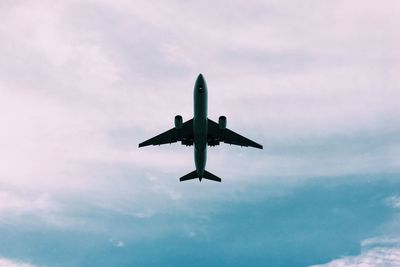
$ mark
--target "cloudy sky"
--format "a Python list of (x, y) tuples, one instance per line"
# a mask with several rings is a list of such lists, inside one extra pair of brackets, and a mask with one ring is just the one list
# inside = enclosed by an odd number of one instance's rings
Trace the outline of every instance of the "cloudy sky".
[[(397, 0), (279, 1), (272, 0), (230, 1), (74, 0), (1, 0), (0, 9), (0, 267), (151, 266), (294, 266), (344, 267), (400, 266), (400, 30), (400, 4)], [(193, 87), (196, 75), (204, 73), (209, 89), (209, 117), (215, 120), (221, 115), (227, 115), (228, 127), (264, 145), (264, 151), (223, 145), (209, 149), (207, 169), (223, 179), (222, 183), (191, 181), (179, 184), (178, 178), (194, 169), (193, 150), (178, 144), (137, 149), (138, 143), (172, 127), (174, 116), (180, 113), (186, 121), (193, 116)]]

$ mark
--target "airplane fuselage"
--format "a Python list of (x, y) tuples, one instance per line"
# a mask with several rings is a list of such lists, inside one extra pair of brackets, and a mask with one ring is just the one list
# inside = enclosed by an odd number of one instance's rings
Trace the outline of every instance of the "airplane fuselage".
[(203, 76), (200, 74), (197, 79), (195, 83), (194, 90), (194, 117), (193, 122), (194, 144), (194, 159), (197, 173), (200, 180), (202, 179), (204, 172), (206, 164), (207, 156), (207, 138), (208, 120), (207, 116), (208, 96), (207, 86)]

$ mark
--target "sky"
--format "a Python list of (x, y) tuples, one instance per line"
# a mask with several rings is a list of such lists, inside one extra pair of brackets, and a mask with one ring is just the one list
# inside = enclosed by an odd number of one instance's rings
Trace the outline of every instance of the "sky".
[[(400, 3), (394, 0), (280, 1), (270, 0), (230, 1), (76, 0), (1, 0), (0, 6), (0, 267), (151, 266), (272, 266), (343, 267), (400, 266), (400, 75), (400, 15)], [(193, 116), (193, 86), (198, 73), (203, 73), (208, 85), (209, 117), (214, 120), (224, 114), (227, 118), (227, 127), (263, 145), (263, 150), (223, 145), (209, 148), (207, 170), (222, 178), (222, 183), (192, 181), (180, 183), (178, 178), (194, 169), (193, 149), (176, 144), (138, 149), (138, 143), (173, 127), (174, 116), (180, 114), (186, 121)]]

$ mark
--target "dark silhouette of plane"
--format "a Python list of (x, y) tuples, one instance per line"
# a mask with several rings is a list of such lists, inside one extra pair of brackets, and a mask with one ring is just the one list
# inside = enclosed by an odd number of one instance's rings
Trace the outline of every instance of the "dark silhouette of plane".
[(183, 123), (182, 115), (175, 116), (175, 127), (146, 141), (139, 144), (139, 148), (150, 145), (159, 145), (181, 141), (182, 145), (190, 146), (194, 144), (194, 158), (196, 170), (187, 174), (179, 179), (182, 181), (199, 178), (199, 180), (206, 179), (221, 182), (220, 178), (205, 170), (207, 155), (207, 145), (212, 146), (218, 145), (222, 142), (230, 144), (262, 149), (263, 146), (240, 135), (226, 128), (227, 120), (225, 116), (220, 116), (217, 123), (207, 118), (208, 92), (206, 83), (202, 74), (199, 74), (194, 87), (194, 118)]

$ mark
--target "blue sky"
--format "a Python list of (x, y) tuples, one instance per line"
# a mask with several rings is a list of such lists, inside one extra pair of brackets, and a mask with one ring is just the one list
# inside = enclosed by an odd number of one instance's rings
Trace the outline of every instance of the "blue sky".
[[(256, 1), (162, 1), (38, 1), (1, 1), (0, 6), (0, 119), (0, 267), (77, 266), (369, 266), (400, 266), (400, 126), (399, 33), (398, 29), (400, 5), (397, 1)], [(209, 117), (215, 120), (221, 115), (227, 115), (228, 127), (263, 144), (263, 151), (223, 145), (209, 149), (207, 169), (223, 179), (223, 183), (197, 182), (178, 183), (178, 178), (194, 169), (192, 149), (178, 145), (137, 149), (138, 143), (173, 126), (173, 117), (179, 113), (188, 120), (193, 114), (192, 92), (195, 78), (202, 71), (209, 86)]]

